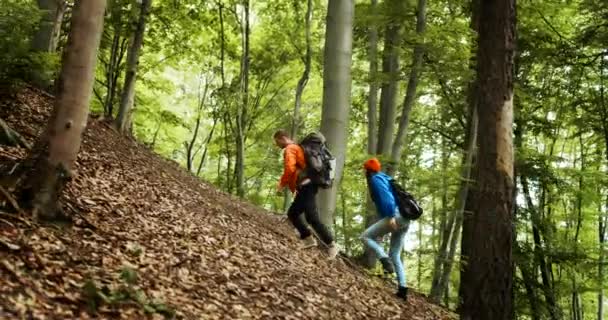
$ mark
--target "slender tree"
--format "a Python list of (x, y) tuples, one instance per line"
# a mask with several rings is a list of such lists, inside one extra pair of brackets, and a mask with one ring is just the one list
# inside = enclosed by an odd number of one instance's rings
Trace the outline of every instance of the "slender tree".
[(127, 68), (122, 92), (120, 102), (118, 113), (116, 120), (116, 126), (120, 132), (124, 133), (128, 130), (130, 125), (131, 111), (134, 103), (135, 91), (135, 85), (141, 48), (143, 44), (147, 18), (153, 0), (142, 0), (141, 2), (140, 13), (133, 38), (127, 54)]
[(334, 209), (335, 211), (337, 189), (340, 182), (346, 154), (346, 148), (349, 112), (350, 108), (351, 83), (352, 42), (354, 7), (354, 0), (329, 0), (326, 21), (326, 32), (324, 54), (323, 89), (322, 109), (321, 132), (325, 135), (328, 144), (336, 158), (335, 182), (331, 189), (320, 192), (320, 209), (322, 222), (328, 226), (333, 225)]

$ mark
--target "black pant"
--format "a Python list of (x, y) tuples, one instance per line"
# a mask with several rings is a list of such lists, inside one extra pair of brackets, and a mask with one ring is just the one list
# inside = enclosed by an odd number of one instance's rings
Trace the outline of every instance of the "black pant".
[(304, 213), (307, 222), (311, 226), (325, 244), (329, 244), (333, 242), (333, 238), (327, 227), (321, 223), (316, 204), (316, 195), (318, 190), (318, 186), (312, 184), (308, 184), (299, 188), (295, 198), (288, 211), (288, 217), (300, 234), (301, 240), (311, 235), (311, 232), (302, 219), (302, 213)]

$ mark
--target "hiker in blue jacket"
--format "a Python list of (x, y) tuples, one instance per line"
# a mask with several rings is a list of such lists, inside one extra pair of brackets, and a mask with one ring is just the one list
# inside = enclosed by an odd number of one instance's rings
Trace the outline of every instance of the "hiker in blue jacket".
[[(405, 235), (409, 226), (409, 221), (400, 215), (395, 198), (391, 189), (390, 181), (392, 178), (381, 171), (381, 165), (378, 159), (372, 158), (364, 162), (364, 167), (370, 194), (375, 205), (380, 219), (364, 231), (361, 236), (361, 240), (376, 253), (386, 273), (391, 274), (396, 271), (398, 283), (398, 290), (396, 294), (399, 298), (407, 300), (406, 276), (400, 255), (403, 248)], [(387, 255), (379, 243), (375, 240), (389, 233), (391, 233), (389, 254)]]

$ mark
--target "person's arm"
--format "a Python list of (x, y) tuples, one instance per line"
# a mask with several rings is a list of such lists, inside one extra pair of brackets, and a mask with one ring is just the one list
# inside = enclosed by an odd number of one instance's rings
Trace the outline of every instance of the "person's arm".
[(295, 148), (289, 146), (284, 149), (284, 170), (279, 182), (279, 188), (283, 188), (289, 186), (289, 182), (293, 180), (297, 174), (297, 152)]

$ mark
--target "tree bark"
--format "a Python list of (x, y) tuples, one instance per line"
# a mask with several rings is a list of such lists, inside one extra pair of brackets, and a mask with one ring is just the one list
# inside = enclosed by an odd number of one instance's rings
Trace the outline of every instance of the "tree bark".
[(40, 21), (38, 29), (35, 34), (32, 41), (32, 49), (39, 52), (56, 52), (63, 19), (67, 6), (66, 0), (37, 0), (39, 9), (43, 10), (43, 15)]
[(326, 21), (326, 32), (324, 54), (323, 89), (322, 110), (321, 131), (326, 138), (329, 147), (336, 158), (335, 180), (331, 189), (321, 191), (319, 196), (321, 220), (327, 227), (333, 225), (334, 212), (336, 205), (337, 188), (340, 184), (346, 153), (346, 149), (351, 90), (352, 37), (354, 13), (354, 0), (329, 0)]
[(551, 282), (551, 278), (549, 268), (550, 268), (545, 260), (545, 253), (543, 249), (541, 234), (540, 227), (541, 229), (541, 221), (539, 211), (535, 208), (531, 198), (528, 183), (526, 177), (521, 176), (521, 181), (522, 187), (532, 221), (532, 225), (535, 259), (540, 270), (545, 299), (551, 319), (556, 320), (560, 319), (559, 307), (557, 304)]
[(116, 0), (111, 3), (112, 6), (118, 6), (118, 8), (111, 8), (113, 15), (113, 30), (112, 43), (110, 49), (110, 56), (106, 66), (106, 95), (104, 101), (104, 116), (109, 119), (112, 119), (114, 112), (114, 104), (118, 87), (118, 80), (121, 73), (120, 67), (123, 60), (127, 39), (122, 36), (123, 25), (122, 18), (122, 9), (118, 0)]
[[(305, 34), (306, 50), (304, 58), (304, 70), (297, 84), (295, 96), (294, 110), (291, 129), (291, 138), (296, 140), (300, 123), (300, 117), (301, 101), (303, 93), (308, 81), (311, 68), (312, 53), (311, 42), (311, 29), (313, 6), (312, 0), (307, 0), (307, 8), (305, 18)], [(283, 211), (286, 213), (291, 202), (291, 193), (287, 188), (284, 192), (284, 198)]]
[[(541, 320), (541, 314), (539, 309), (539, 305), (538, 301), (536, 297), (534, 286), (537, 283), (533, 276), (533, 273), (527, 269), (529, 265), (533, 265), (531, 263), (527, 264), (525, 259), (523, 263), (518, 260), (517, 266), (522, 274), (523, 282), (526, 292), (527, 297), (529, 302), (532, 320)], [(514, 250), (518, 250), (517, 254), (520, 255), (519, 259), (523, 259), (523, 252), (519, 249), (519, 245), (515, 244), (516, 246)]]
[[(471, 183), (471, 170), (476, 149), (478, 121), (477, 108), (474, 97), (471, 97), (470, 106), (469, 119), (467, 123), (467, 131), (465, 139), (465, 146), (461, 166), (461, 180), (460, 185), (456, 199), (456, 205), (448, 221), (440, 247), (438, 256), (440, 261), (439, 265), (436, 269), (437, 274), (433, 274), (433, 279), (430, 296), (432, 301), (439, 302), (442, 294), (446, 289), (448, 284), (456, 252), (457, 245), (459, 241), (465, 207)], [(469, 91), (474, 94), (473, 86)]]
[(491, 2), (483, 0), (480, 4), (480, 13), (477, 61), (478, 107), (479, 121), (478, 136), (479, 152), (477, 157), (475, 171), (476, 183), (471, 191), (473, 200), (472, 204), (471, 239), (463, 268), (461, 284), (463, 299), (460, 312), (462, 320), (485, 319), (513, 319), (514, 314), (513, 297), (513, 264), (512, 247), (513, 239), (512, 214), (514, 181), (513, 176), (513, 147), (512, 132), (513, 110), (513, 67), (515, 36), (515, 0), (497, 0)]
[(210, 82), (206, 80), (202, 96), (199, 97), (196, 122), (195, 123), (195, 127), (193, 132), (192, 137), (189, 143), (188, 142), (186, 147), (187, 165), (188, 172), (192, 172), (195, 154), (194, 153), (194, 146), (198, 137), (198, 133), (199, 131), (202, 114), (202, 110), (204, 107), (207, 95), (208, 87)]
[[(598, 217), (599, 221), (598, 226), (599, 250), (600, 249), (598, 265), (599, 288), (598, 297), (598, 301), (597, 320), (604, 320), (604, 309), (603, 305), (604, 297), (604, 271), (605, 255), (606, 227), (608, 223), (608, 213), (603, 212), (601, 203), (599, 206), (599, 213)], [(605, 146), (605, 157), (608, 162), (608, 112), (605, 101), (604, 73), (605, 63), (603, 59), (600, 63), (600, 102), (599, 106), (601, 111), (600, 113), (601, 117), (603, 134)], [(608, 195), (606, 198), (606, 205), (608, 208)]]
[(383, 75), (387, 80), (383, 81), (381, 86), (380, 103), (380, 112), (378, 136), (377, 147), (377, 154), (389, 156), (393, 140), (396, 109), (396, 96), (398, 89), (400, 70), (399, 62), (402, 33), (402, 23), (403, 19), (402, 15), (404, 2), (399, 0), (387, 0), (386, 5), (387, 17), (388, 19), (385, 31), (384, 42), (384, 47), (382, 57), (382, 71)]
[(378, 79), (378, 65), (377, 61), (378, 43), (378, 33), (376, 24), (378, 1), (376, 0), (371, 0), (371, 15), (372, 21), (368, 29), (368, 57), (370, 66), (369, 71), (369, 84), (367, 120), (368, 120), (368, 136), (367, 151), (369, 155), (375, 154), (377, 149), (377, 120)]
[[(416, 98), (416, 94), (419, 75), (422, 69), (424, 46), (423, 40), (418, 40), (421, 41), (414, 46), (412, 66), (410, 73), (405, 97), (404, 98), (403, 107), (396, 136), (392, 148), (390, 155), (390, 160), (387, 164), (387, 172), (390, 176), (394, 174), (401, 158), (405, 138), (409, 124), (409, 117)], [(416, 33), (418, 37), (422, 38), (425, 31), (426, 23), (426, 0), (418, 0), (417, 11), (417, 16)]]
[[(378, 32), (376, 22), (378, 14), (378, 0), (371, 0), (371, 5), (370, 9), (372, 22), (368, 28), (368, 57), (370, 66), (369, 73), (369, 90), (367, 102), (368, 103), (367, 118), (368, 122), (367, 133), (367, 151), (368, 155), (375, 155), (377, 149), (378, 127), (378, 112), (377, 108), (378, 92), (378, 65), (377, 61), (378, 43)], [(376, 211), (368, 191), (366, 199), (365, 214), (365, 227), (367, 228), (377, 221)], [(375, 266), (377, 259), (375, 252), (370, 248), (364, 245), (364, 250), (362, 255), (359, 259), (362, 266), (369, 269)]]
[[(599, 249), (598, 270), (598, 274), (599, 282), (597, 318), (599, 320), (603, 320), (604, 308), (603, 309), (604, 293), (604, 273), (605, 253), (604, 255), (606, 236), (606, 228), (608, 221), (608, 216), (602, 209), (602, 204), (599, 205), (598, 226)], [(605, 202), (608, 207), (608, 195)]]
[(241, 94), (242, 104), (238, 105), (236, 124), (236, 151), (235, 170), (237, 195), (242, 198), (245, 196), (244, 181), (245, 143), (245, 129), (247, 121), (249, 69), (249, 46), (250, 24), (249, 20), (250, 10), (250, 5), (249, 0), (243, 0), (244, 11), (243, 32), (241, 70)]
[(142, 0), (140, 12), (134, 36), (127, 55), (127, 67), (123, 89), (121, 94), (121, 98), (116, 123), (116, 127), (121, 133), (125, 133), (128, 128), (128, 121), (132, 107), (133, 107), (135, 94), (135, 86), (137, 71), (141, 48), (143, 44), (147, 17), (151, 6), (152, 0)]
[(58, 84), (58, 90), (54, 108), (45, 131), (41, 136), (29, 159), (24, 161), (34, 164), (23, 188), (31, 205), (34, 217), (41, 217), (51, 219), (55, 218), (59, 209), (58, 200), (63, 189), (70, 178), (81, 143), (81, 136), (86, 126), (90, 100), (92, 92), (97, 54), (103, 26), (104, 11), (106, 4), (106, 0), (79, 0), (75, 3), (67, 46), (64, 52)]

